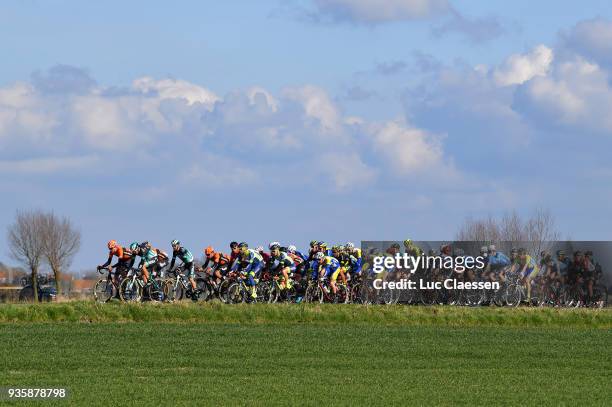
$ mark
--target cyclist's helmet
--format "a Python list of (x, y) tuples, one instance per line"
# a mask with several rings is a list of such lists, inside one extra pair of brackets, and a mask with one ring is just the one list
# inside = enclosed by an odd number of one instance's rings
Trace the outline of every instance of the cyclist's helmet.
[(171, 245), (172, 247), (176, 246), (180, 246), (180, 241), (175, 239), (171, 241)]
[(314, 257), (316, 260), (320, 260), (324, 258), (325, 257), (323, 253), (324, 252), (317, 252)]
[(298, 250), (297, 249), (295, 245), (290, 245), (287, 247), (287, 251), (290, 253), (294, 253)]
[(311, 241), (310, 242), (310, 247), (312, 248), (319, 243), (317, 242), (319, 241), (313, 240)]
[(591, 250), (587, 250), (585, 253), (585, 256), (593, 256), (593, 252)]
[(480, 249), (480, 253), (483, 254), (488, 253), (488, 249), (487, 246), (482, 246)]
[(108, 249), (110, 250), (116, 247), (117, 246), (117, 242), (114, 240), (110, 240), (107, 244)]
[(230, 244), (230, 248), (233, 249), (237, 248), (239, 246), (238, 242), (232, 241)]
[(272, 250), (279, 248), (280, 248), (280, 243), (275, 241), (269, 244), (269, 249)]
[(319, 247), (323, 249), (326, 249), (327, 247), (327, 243), (323, 242), (324, 241), (319, 241), (318, 244)]
[(528, 254), (527, 253), (526, 249), (522, 248), (519, 248), (518, 253), (520, 256), (524, 255)]
[(564, 255), (563, 256), (565, 255), (565, 251), (563, 250), (557, 250), (556, 254), (558, 255), (556, 256), (560, 256)]
[(351, 250), (355, 248), (355, 247), (354, 243), (350, 242), (347, 242), (345, 246), (347, 248), (345, 249)]
[(243, 248), (247, 248), (249, 247), (247, 243), (246, 242), (242, 242), (237, 246), (242, 249)]
[(492, 244), (488, 246), (488, 250), (489, 252), (493, 252), (496, 251), (496, 246), (493, 244)]
[(147, 241), (143, 242), (138, 246), (143, 250), (147, 250), (150, 246), (149, 242)]
[(264, 250), (263, 246), (258, 246), (256, 249), (257, 252), (262, 253), (264, 252)]
[(208, 246), (204, 251), (205, 255), (208, 257), (212, 256), (214, 254), (214, 250), (212, 246)]
[(403, 243), (405, 247), (410, 247), (412, 244), (412, 240), (410, 239), (405, 239)]
[(511, 254), (518, 254), (518, 250), (516, 248), (512, 248), (511, 250)]
[(338, 248), (339, 251), (341, 252), (345, 251), (345, 246), (341, 245), (339, 245)]
[(139, 244), (136, 242), (134, 242), (130, 244), (129, 249), (132, 251), (134, 251), (138, 249), (139, 248)]

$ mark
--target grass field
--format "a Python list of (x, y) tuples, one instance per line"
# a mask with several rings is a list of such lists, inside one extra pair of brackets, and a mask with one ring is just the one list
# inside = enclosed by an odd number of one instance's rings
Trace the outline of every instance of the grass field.
[(150, 304), (130, 306), (115, 304), (70, 303), (37, 305), (0, 305), (0, 386), (66, 386), (71, 390), (70, 403), (94, 405), (159, 404), (237, 405), (338, 404), (350, 405), (431, 404), (497, 405), (558, 404), (607, 405), (612, 399), (612, 310), (473, 309), (459, 308), (258, 305), (250, 307), (194, 304), (157, 306)]

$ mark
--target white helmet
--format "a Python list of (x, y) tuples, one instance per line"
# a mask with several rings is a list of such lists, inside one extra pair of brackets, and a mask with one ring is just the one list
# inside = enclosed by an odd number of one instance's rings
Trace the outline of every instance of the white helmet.
[(350, 250), (354, 249), (355, 246), (354, 243), (350, 242), (347, 242), (345, 246), (347, 250), (348, 249)]
[(322, 252), (317, 252), (314, 257), (316, 260), (320, 260), (324, 258), (324, 253)]
[(289, 245), (287, 249), (289, 253), (294, 253), (297, 249), (295, 245)]
[(257, 252), (263, 252), (264, 250), (263, 246), (258, 246), (256, 249)]
[(489, 252), (496, 251), (496, 246), (493, 244), (492, 244), (488, 246), (488, 250)]
[(269, 249), (272, 250), (275, 248), (280, 248), (280, 243), (275, 241), (269, 244)]

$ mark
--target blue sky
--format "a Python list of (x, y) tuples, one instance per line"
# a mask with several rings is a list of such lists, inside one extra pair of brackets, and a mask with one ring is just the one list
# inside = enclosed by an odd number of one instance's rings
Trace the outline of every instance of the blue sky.
[[(612, 137), (612, 11), (609, 2), (390, 0), (272, 0), (266, 1), (143, 2), (9, 1), (0, 3), (0, 140), (1, 229), (10, 224), (16, 209), (43, 208), (71, 217), (83, 231), (83, 246), (75, 261), (74, 269), (90, 267), (104, 258), (104, 243), (111, 238), (127, 243), (146, 239), (163, 248), (175, 237), (197, 252), (210, 243), (225, 249), (229, 240), (246, 240), (256, 245), (275, 240), (302, 245), (313, 238), (331, 241), (394, 239), (451, 239), (464, 217), (497, 214), (513, 209), (525, 214), (540, 206), (552, 210), (564, 235), (577, 239), (609, 239), (612, 168), (608, 158)], [(5, 250), (1, 252), (0, 261), (11, 263)]]

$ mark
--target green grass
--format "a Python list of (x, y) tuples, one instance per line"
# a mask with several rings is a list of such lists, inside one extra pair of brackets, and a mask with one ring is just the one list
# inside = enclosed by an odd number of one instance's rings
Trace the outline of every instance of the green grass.
[(439, 307), (377, 306), (318, 304), (259, 304), (227, 305), (219, 303), (197, 303), (185, 302), (174, 304), (160, 304), (148, 303), (128, 304), (120, 303), (98, 304), (90, 301), (46, 304), (0, 304), (0, 323), (13, 322), (178, 322), (205, 323), (275, 324), (296, 323), (329, 324), (350, 323), (411, 326), (434, 325), (461, 327), (507, 326), (512, 327), (539, 327), (612, 328), (612, 308), (594, 309), (512, 308), (481, 307), (477, 308), (443, 306)]
[[(99, 307), (88, 303), (42, 305), (1, 305), (0, 315), (0, 386), (67, 386), (71, 391), (71, 405), (128, 405), (136, 402), (151, 405), (327, 405), (332, 404), (355, 405), (487, 405), (607, 405), (612, 398), (612, 334), (610, 310), (589, 311), (517, 310), (412, 307), (276, 306), (237, 307), (216, 305), (122, 306)], [(105, 322), (117, 317), (119, 322)]]

